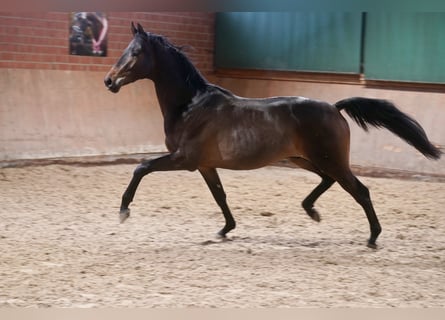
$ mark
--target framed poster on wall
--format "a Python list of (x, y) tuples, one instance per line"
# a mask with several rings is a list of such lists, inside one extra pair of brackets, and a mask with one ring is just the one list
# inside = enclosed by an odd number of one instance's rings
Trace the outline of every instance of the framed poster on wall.
[(69, 52), (71, 55), (102, 56), (107, 56), (107, 45), (108, 23), (106, 15), (101, 12), (74, 12), (70, 14), (69, 39)]

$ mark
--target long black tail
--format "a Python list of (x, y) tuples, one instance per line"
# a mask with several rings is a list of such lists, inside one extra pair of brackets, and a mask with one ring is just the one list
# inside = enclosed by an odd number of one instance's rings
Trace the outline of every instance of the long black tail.
[(401, 138), (414, 147), (426, 157), (432, 159), (439, 159), (442, 153), (440, 149), (436, 147), (429, 141), (425, 132), (418, 122), (406, 114), (397, 109), (394, 104), (386, 100), (357, 97), (353, 97), (339, 101), (334, 105), (340, 110), (344, 109), (349, 116), (361, 127), (368, 132), (368, 124), (378, 128), (383, 127), (389, 130)]

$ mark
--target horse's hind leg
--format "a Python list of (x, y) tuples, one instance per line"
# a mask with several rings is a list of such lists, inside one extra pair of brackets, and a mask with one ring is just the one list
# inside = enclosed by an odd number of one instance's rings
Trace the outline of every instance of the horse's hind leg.
[(328, 176), (324, 174), (319, 170), (311, 163), (307, 160), (302, 158), (293, 157), (288, 159), (298, 166), (302, 168), (315, 173), (319, 175), (323, 179), (318, 186), (303, 200), (302, 205), (308, 215), (315, 221), (320, 222), (321, 218), (318, 212), (314, 207), (315, 201), (326, 191), (332, 186), (335, 180)]
[(318, 186), (303, 200), (302, 205), (305, 210), (310, 217), (314, 220), (320, 223), (321, 219), (321, 218), (318, 212), (314, 207), (314, 204), (317, 199), (326, 191), (332, 186), (335, 181), (331, 178), (327, 176), (321, 174), (322, 180)]
[(379, 222), (373, 206), (368, 188), (359, 181), (352, 173), (348, 168), (343, 174), (337, 176), (336, 180), (349, 194), (361, 205), (365, 212), (370, 226), (370, 230), (371, 234), (368, 243), (368, 247), (373, 248), (377, 248), (376, 241), (378, 237), (382, 230), (381, 226)]
[[(332, 185), (333, 182), (337, 181), (342, 187), (346, 191), (359, 203), (365, 212), (370, 226), (371, 235), (368, 241), (368, 247), (377, 248), (376, 241), (382, 230), (371, 201), (370, 194), (368, 188), (361, 183), (353, 174), (350, 169), (347, 161), (337, 153), (330, 157), (314, 157), (310, 160), (314, 163), (313, 166), (316, 170), (310, 170), (319, 174), (327, 181), (322, 181), (320, 185), (307, 197), (309, 205), (312, 198), (315, 199), (323, 192)], [(310, 168), (303, 167), (309, 170)]]
[(224, 238), (228, 232), (235, 228), (236, 224), (231, 212), (227, 204), (226, 199), (226, 195), (216, 170), (217, 169), (200, 167), (198, 169), (206, 182), (215, 200), (221, 209), (225, 219), (225, 225), (218, 233), (219, 236)]

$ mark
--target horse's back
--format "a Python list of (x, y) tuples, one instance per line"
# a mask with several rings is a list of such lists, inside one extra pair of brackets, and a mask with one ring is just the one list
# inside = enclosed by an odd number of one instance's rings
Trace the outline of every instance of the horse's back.
[(348, 163), (350, 140), (350, 131), (348, 123), (335, 106), (324, 101), (295, 96), (296, 97), (274, 97), (262, 99), (250, 99), (250, 103), (257, 108), (263, 109), (269, 118), (275, 118), (276, 127), (281, 128), (281, 132), (285, 132), (286, 136), (291, 138), (294, 148), (295, 155), (305, 158), (309, 160), (316, 158), (326, 158), (344, 164)]
[(281, 97), (275, 97), (260, 99), (241, 99), (246, 109), (252, 108), (266, 117), (274, 119), (277, 125), (285, 127), (301, 136), (309, 135), (315, 137), (328, 137), (340, 139), (349, 139), (349, 126), (346, 120), (335, 106), (327, 102), (296, 96), (285, 96)]

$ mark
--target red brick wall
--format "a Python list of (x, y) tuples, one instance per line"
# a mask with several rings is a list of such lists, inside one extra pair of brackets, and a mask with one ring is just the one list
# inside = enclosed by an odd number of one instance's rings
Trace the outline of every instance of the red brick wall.
[(17, 13), (10, 13), (0, 12), (0, 68), (14, 68), (93, 71), (108, 71), (111, 65), (114, 64), (131, 39), (130, 22), (132, 21), (141, 23), (145, 30), (167, 36), (175, 45), (188, 45), (193, 47), (185, 51), (202, 73), (208, 74), (213, 72), (214, 24), (214, 14), (210, 13), (169, 12), (157, 13), (115, 12), (106, 12), (109, 24), (108, 41), (108, 57), (94, 57), (70, 55), (68, 42), (69, 32), (69, 13), (65, 12), (30, 13), (23, 12)]

